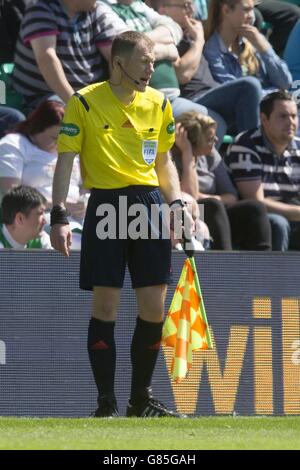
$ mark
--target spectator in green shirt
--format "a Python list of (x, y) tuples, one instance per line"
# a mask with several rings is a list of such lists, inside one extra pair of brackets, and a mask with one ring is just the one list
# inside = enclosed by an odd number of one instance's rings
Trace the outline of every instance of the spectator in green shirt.
[(3, 198), (1, 207), (2, 211), (2, 223), (0, 226), (0, 248), (11, 248), (15, 249), (36, 248), (43, 248), (47, 249), (51, 248), (49, 236), (42, 230), (46, 222), (45, 215), (46, 200), (36, 189), (25, 186), (18, 186), (9, 191)]

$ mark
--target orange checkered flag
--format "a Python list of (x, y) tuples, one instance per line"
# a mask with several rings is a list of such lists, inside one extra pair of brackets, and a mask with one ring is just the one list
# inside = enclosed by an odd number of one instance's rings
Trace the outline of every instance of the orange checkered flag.
[(180, 382), (186, 375), (192, 364), (192, 352), (196, 350), (204, 350), (212, 348), (212, 343), (207, 321), (200, 285), (195, 264), (194, 257), (189, 257), (185, 261), (168, 314), (164, 323), (162, 335), (162, 340), (165, 345), (174, 348), (174, 356), (172, 362), (171, 371), (172, 379), (176, 382)]

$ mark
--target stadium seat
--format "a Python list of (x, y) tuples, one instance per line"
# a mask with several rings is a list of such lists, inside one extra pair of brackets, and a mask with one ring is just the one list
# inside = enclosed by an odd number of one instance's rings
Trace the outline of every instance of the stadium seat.
[(272, 24), (266, 21), (263, 21), (261, 24), (260, 29), (261, 33), (268, 38), (269, 38), (272, 32)]
[(300, 6), (300, 0), (280, 0), (287, 3), (295, 4), (294, 5)]
[(12, 88), (11, 83), (11, 76), (13, 71), (14, 65), (13, 63), (0, 63), (0, 81), (5, 82), (5, 103), (1, 103), (14, 108), (23, 111), (23, 99), (22, 95), (17, 92)]
[(233, 143), (234, 139), (234, 137), (230, 135), (226, 134), (225, 136), (224, 134), (223, 141), (222, 143), (228, 145), (232, 143)]

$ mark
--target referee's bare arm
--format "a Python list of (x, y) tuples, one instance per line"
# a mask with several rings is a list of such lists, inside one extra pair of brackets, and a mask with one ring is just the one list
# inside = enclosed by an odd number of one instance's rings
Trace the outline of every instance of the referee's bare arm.
[[(55, 170), (53, 181), (53, 190), (52, 195), (53, 207), (59, 206), (65, 209), (65, 206), (68, 193), (73, 163), (76, 153), (72, 152), (59, 154)], [(52, 246), (66, 256), (69, 256), (69, 252), (72, 241), (72, 233), (68, 224), (52, 224), (50, 235)]]
[[(174, 201), (181, 200), (182, 198), (179, 178), (177, 170), (171, 158), (169, 153), (159, 153), (156, 158), (155, 169), (158, 177), (159, 185), (161, 191), (167, 203), (171, 204), (170, 203)], [(179, 213), (180, 221), (184, 220), (184, 225), (182, 228), (185, 235), (190, 239), (194, 229), (194, 222), (190, 213), (186, 208), (183, 208), (184, 214), (183, 218), (181, 213), (180, 215)]]
[(155, 168), (159, 183), (160, 189), (167, 203), (171, 203), (173, 201), (181, 198), (181, 192), (179, 179), (177, 171), (175, 165), (171, 159), (170, 154), (166, 152), (167, 153), (158, 153), (156, 157), (155, 164)]

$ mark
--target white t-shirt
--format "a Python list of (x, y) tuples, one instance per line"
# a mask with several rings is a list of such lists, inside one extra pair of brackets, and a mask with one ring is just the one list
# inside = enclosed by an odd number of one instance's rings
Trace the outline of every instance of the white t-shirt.
[[(42, 150), (31, 142), (28, 138), (21, 134), (15, 133), (11, 133), (0, 139), (0, 178), (7, 177), (20, 179), (22, 184), (36, 188), (51, 204), (52, 198), (52, 187), (53, 179), (57, 158), (57, 153), (52, 153)], [(79, 158), (77, 157), (74, 161), (67, 201), (70, 202), (77, 202), (80, 196), (79, 188), (81, 181)]]

